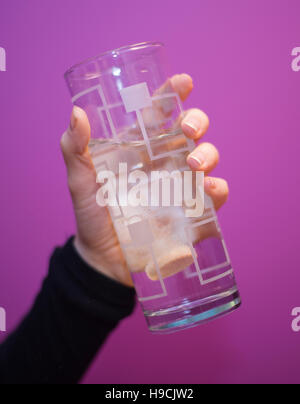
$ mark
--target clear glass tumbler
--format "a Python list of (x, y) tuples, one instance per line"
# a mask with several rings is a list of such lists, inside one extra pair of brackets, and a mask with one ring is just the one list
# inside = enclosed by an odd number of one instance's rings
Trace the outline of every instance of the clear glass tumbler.
[[(190, 171), (185, 159), (194, 146), (193, 142), (185, 137), (180, 129), (180, 122), (183, 112), (179, 97), (166, 73), (165, 49), (161, 43), (142, 43), (107, 52), (71, 68), (64, 74), (74, 104), (86, 110), (91, 128), (91, 139), (89, 148), (97, 174), (109, 171), (121, 182), (121, 177), (127, 175), (129, 190), (121, 187), (116, 188), (116, 204), (108, 208), (141, 304), (150, 330), (156, 333), (166, 333), (191, 327), (228, 313), (239, 307), (241, 303), (230, 260), (211, 199), (205, 195), (202, 214), (188, 217), (185, 203), (167, 204), (163, 196), (152, 203), (136, 206), (126, 204), (125, 192), (130, 192), (135, 185), (133, 179), (139, 178), (143, 191), (154, 190), (164, 192), (169, 180), (149, 175), (154, 172), (176, 172), (182, 173)], [(141, 171), (151, 180), (143, 184), (144, 177)]]

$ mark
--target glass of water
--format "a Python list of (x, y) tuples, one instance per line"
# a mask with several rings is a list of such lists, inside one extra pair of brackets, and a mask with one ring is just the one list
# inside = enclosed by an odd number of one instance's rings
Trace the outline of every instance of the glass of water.
[[(70, 68), (65, 75), (73, 103), (86, 111), (91, 127), (91, 137), (89, 148), (98, 177), (100, 194), (94, 202), (100, 204), (109, 201), (108, 209), (150, 330), (154, 333), (167, 333), (191, 327), (226, 314), (239, 307), (241, 303), (228, 253), (211, 199), (203, 192), (203, 177), (191, 173), (185, 159), (194, 147), (193, 142), (185, 137), (179, 127), (183, 112), (179, 96), (174, 90), (166, 72), (165, 47), (160, 43), (142, 43), (107, 52)], [(104, 177), (111, 180), (109, 186), (104, 184)]]

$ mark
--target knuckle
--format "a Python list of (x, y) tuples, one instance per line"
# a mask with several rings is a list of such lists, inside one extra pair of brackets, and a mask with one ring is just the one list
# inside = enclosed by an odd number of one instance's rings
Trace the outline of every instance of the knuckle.
[(208, 154), (213, 155), (215, 161), (218, 163), (220, 158), (220, 154), (219, 151), (215, 145), (209, 142), (203, 142), (199, 147), (205, 152)]
[(218, 164), (220, 160), (220, 154), (218, 149), (214, 146), (215, 155), (216, 163)]
[(76, 178), (73, 177), (75, 176), (69, 175), (68, 178), (68, 186), (70, 193), (72, 197), (77, 193), (78, 185)]
[(206, 124), (208, 128), (210, 124), (210, 120), (207, 114), (205, 112), (204, 115), (206, 120)]
[(195, 108), (191, 110), (191, 113), (196, 114), (201, 120), (207, 122), (205, 123), (209, 123), (209, 118), (207, 114), (202, 110), (198, 108)]
[(67, 152), (66, 151), (67, 136), (67, 132), (64, 132), (60, 140), (60, 146), (63, 153)]
[(227, 180), (223, 179), (223, 192), (226, 199), (229, 197), (229, 186)]

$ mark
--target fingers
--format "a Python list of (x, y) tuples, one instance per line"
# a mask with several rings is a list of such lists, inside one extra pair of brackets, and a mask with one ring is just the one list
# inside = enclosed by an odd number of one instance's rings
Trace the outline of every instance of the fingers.
[(176, 92), (179, 96), (181, 100), (181, 101), (185, 101), (191, 92), (193, 88), (193, 82), (191, 77), (187, 74), (176, 74), (170, 78), (166, 80), (166, 81), (155, 93), (155, 95), (163, 95), (163, 94)]
[(78, 155), (82, 155), (86, 151), (90, 137), (90, 129), (88, 119), (85, 112), (75, 105), (72, 111), (70, 122), (70, 125), (67, 131), (63, 135), (61, 141), (61, 146), (64, 158), (65, 158), (67, 166), (77, 161)]
[(178, 75), (174, 75), (171, 79), (171, 83), (174, 92), (178, 93), (179, 97), (180, 97), (181, 101), (185, 101), (187, 99), (193, 88), (193, 82), (191, 77), (187, 74), (176, 74)]
[[(159, 98), (153, 102), (153, 112), (151, 109), (151, 114), (155, 113), (154, 114), (156, 122), (163, 121), (167, 117), (169, 117), (177, 106), (177, 103), (175, 97), (159, 97), (168, 94), (177, 93), (182, 101), (183, 101), (188, 97), (191, 92), (193, 88), (193, 83), (192, 79), (189, 75), (185, 74), (178, 74), (167, 80), (160, 88), (155, 91), (154, 96)], [(146, 113), (149, 114), (150, 113), (146, 108)], [(148, 121), (151, 121), (151, 118), (148, 118)]]
[(191, 109), (185, 113), (185, 115), (181, 122), (181, 127), (185, 135), (190, 138), (196, 140), (200, 139), (207, 131), (209, 126), (209, 119), (207, 115), (202, 111), (198, 109)]
[(74, 106), (72, 113), (69, 128), (63, 135), (60, 142), (63, 155), (67, 168), (69, 185), (72, 196), (79, 194), (83, 196), (94, 190), (91, 183), (96, 184), (96, 176), (94, 168), (88, 149), (88, 145), (90, 137), (90, 128), (87, 116), (83, 110), (76, 106)]
[[(207, 131), (209, 127), (209, 118), (204, 112), (199, 109), (190, 109), (189, 111), (185, 112), (184, 117), (181, 121), (181, 127), (185, 135), (190, 138), (196, 140), (200, 139)], [(172, 91), (177, 93), (180, 97), (181, 101), (185, 101), (190, 94), (193, 88), (193, 83), (192, 79), (189, 75), (185, 74), (176, 74), (169, 80), (159, 89), (158, 93), (161, 94), (166, 93)], [(160, 103), (160, 107), (163, 107), (166, 116), (172, 112), (174, 105), (167, 100), (161, 100)]]
[(227, 181), (223, 179), (219, 178), (209, 177), (205, 177), (204, 184), (204, 186), (206, 194), (212, 198), (214, 205), (217, 210), (227, 201), (229, 194), (229, 189)]
[(199, 145), (187, 158), (187, 162), (191, 169), (195, 171), (203, 171), (207, 173), (211, 172), (217, 165), (219, 161), (219, 153), (215, 146), (210, 143), (204, 142)]
[[(215, 146), (209, 143), (202, 143), (188, 156), (187, 161), (192, 170), (197, 171), (204, 171), (206, 174), (213, 170), (217, 165), (219, 161), (219, 155), (218, 151)], [(212, 198), (215, 208), (218, 209), (227, 201), (229, 193), (228, 185), (226, 180), (219, 178), (210, 177), (206, 176), (204, 180), (204, 186), (206, 194)]]

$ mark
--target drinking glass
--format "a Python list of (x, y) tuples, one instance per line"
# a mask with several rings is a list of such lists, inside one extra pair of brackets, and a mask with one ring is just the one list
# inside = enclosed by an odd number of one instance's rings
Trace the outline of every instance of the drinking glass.
[[(86, 111), (91, 127), (90, 153), (99, 179), (104, 172), (111, 172), (119, 183), (127, 178), (128, 189), (119, 186), (114, 188), (115, 203), (108, 207), (114, 228), (117, 235), (150, 331), (154, 333), (168, 333), (197, 325), (224, 315), (239, 307), (241, 302), (229, 256), (212, 201), (207, 195), (198, 191), (200, 186), (195, 178), (191, 180), (203, 204), (194, 215), (190, 203), (193, 198), (171, 204), (165, 192), (169, 185), (174, 194), (172, 199), (178, 199), (182, 190), (177, 188), (170, 173), (192, 174), (185, 160), (194, 147), (193, 142), (185, 137), (180, 128), (183, 112), (180, 99), (167, 75), (167, 64), (164, 45), (156, 42), (147, 42), (121, 48), (107, 52), (70, 68), (65, 75), (73, 103)], [(145, 195), (150, 191), (159, 198), (151, 196), (151, 202), (138, 205), (128, 204), (128, 192), (134, 191), (134, 180), (138, 178), (140, 183), (139, 193)], [(158, 176), (151, 175), (159, 172)]]

